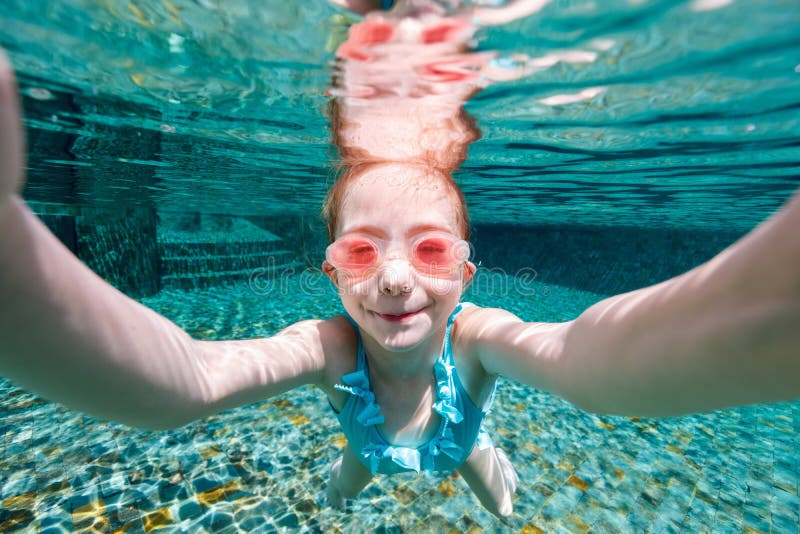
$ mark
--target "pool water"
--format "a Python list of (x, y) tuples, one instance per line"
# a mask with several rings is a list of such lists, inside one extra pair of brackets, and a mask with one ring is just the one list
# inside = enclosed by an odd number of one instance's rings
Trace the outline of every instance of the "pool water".
[[(265, 337), (296, 321), (341, 313), (335, 293), (318, 270), (326, 238), (317, 213), (330, 179), (331, 146), (323, 112), (332, 52), (353, 19), (322, 3), (163, 0), (142, 2), (74, 0), (59, 2), (7, 0), (0, 9), (0, 45), (9, 50), (23, 93), (30, 154), (25, 198), (62, 241), (107, 280), (203, 340)], [(480, 305), (503, 307), (530, 321), (568, 321), (602, 298), (672, 277), (707, 260), (767, 217), (800, 185), (800, 38), (800, 8), (795, 1), (559, 1), (527, 19), (479, 32), (477, 46), (508, 58), (577, 49), (594, 54), (592, 62), (556, 64), (517, 81), (491, 85), (466, 106), (483, 132), (457, 176), (471, 207), (475, 257), (484, 272), (464, 298)], [(328, 468), (346, 443), (322, 393), (311, 386), (165, 432), (142, 431), (76, 414), (0, 379), (0, 531), (365, 532), (800, 532), (800, 402), (760, 405), (665, 419), (600, 416), (583, 412), (557, 397), (503, 379), (486, 427), (514, 464), (521, 478), (512, 516), (501, 520), (484, 511), (459, 476), (380, 475), (343, 513), (325, 507), (324, 489)]]

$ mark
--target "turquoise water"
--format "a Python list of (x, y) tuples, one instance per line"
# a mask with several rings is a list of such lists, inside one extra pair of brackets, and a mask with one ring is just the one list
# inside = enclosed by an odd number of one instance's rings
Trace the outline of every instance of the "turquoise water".
[[(105, 278), (202, 339), (264, 337), (297, 320), (340, 313), (340, 304), (316, 270), (325, 241), (317, 213), (329, 180), (332, 149), (324, 113), (333, 50), (349, 19), (321, 2), (173, 1), (101, 1), (29, 2), (10, 0), (0, 8), (0, 44), (9, 51), (21, 82), (30, 150), (25, 198), (67, 245)], [(594, 54), (592, 61), (556, 64), (516, 81), (491, 85), (466, 105), (483, 133), (457, 176), (470, 204), (476, 257), (488, 275), (466, 297), (477, 304), (504, 307), (531, 321), (566, 321), (606, 296), (663, 280), (703, 262), (767, 217), (798, 187), (800, 112), (800, 9), (795, 1), (555, 2), (528, 19), (478, 32), (478, 49), (538, 58), (569, 49)], [(282, 531), (649, 532), (800, 532), (800, 403), (762, 405), (665, 420), (597, 416), (581, 412), (558, 398), (503, 380), (487, 426), (522, 478), (512, 517), (500, 520), (483, 511), (460, 477), (380, 476), (344, 513), (326, 509), (322, 492), (328, 469), (344, 440), (321, 392), (307, 388), (166, 432), (143, 432), (71, 412), (2, 381), (0, 385), (0, 531), (149, 531), (156, 528), (190, 532)], [(591, 90), (590, 97), (555, 105), (551, 97)]]

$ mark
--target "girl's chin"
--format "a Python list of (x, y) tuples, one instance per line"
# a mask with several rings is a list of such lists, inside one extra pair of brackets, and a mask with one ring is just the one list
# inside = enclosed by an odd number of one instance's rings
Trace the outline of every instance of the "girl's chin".
[(394, 335), (396, 336), (385, 337), (378, 343), (385, 349), (394, 352), (407, 352), (412, 350), (422, 342), (423, 338), (416, 336), (405, 335), (401, 336)]
[(410, 350), (417, 346), (430, 335), (431, 326), (428, 321), (425, 321), (424, 314), (418, 313), (416, 316), (399, 320), (386, 320), (375, 313), (374, 317), (376, 326), (375, 334), (374, 338), (386, 349), (401, 352)]

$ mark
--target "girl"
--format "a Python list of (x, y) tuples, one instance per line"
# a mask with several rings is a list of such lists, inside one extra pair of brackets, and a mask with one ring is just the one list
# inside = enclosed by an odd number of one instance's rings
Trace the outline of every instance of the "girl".
[(462, 197), (449, 175), (416, 162), (370, 162), (347, 174), (332, 188), (325, 206), (333, 239), (322, 268), (336, 285), (348, 316), (300, 322), (267, 339), (211, 342), (196, 341), (171, 322), (110, 287), (73, 257), (28, 209), (18, 195), (23, 179), (23, 138), (12, 72), (4, 56), (0, 56), (0, 299), (7, 304), (0, 309), (0, 374), (44, 396), (90, 414), (145, 428), (168, 428), (311, 383), (326, 392), (351, 444), (332, 468), (330, 496), (335, 505), (358, 492), (374, 473), (406, 469), (458, 469), (490, 511), (508, 514), (516, 480), (505, 456), (481, 437), (480, 424), (491, 397), (495, 378), (501, 375), (561, 396), (585, 409), (600, 412), (661, 416), (800, 397), (800, 331), (800, 235), (800, 197), (793, 198), (779, 213), (710, 261), (675, 279), (597, 303), (572, 322), (557, 324), (527, 323), (502, 310), (459, 305), (460, 295), (476, 269), (467, 259), (468, 220)]

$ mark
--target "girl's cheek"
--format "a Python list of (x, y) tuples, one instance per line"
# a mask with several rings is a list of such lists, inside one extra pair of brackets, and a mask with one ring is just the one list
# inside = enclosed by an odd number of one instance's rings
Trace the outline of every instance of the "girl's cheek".
[(339, 281), (339, 292), (341, 297), (356, 296), (364, 296), (368, 294), (370, 286), (369, 280), (362, 278), (356, 278), (344, 276), (340, 276)]
[(460, 277), (450, 278), (443, 278), (429, 277), (426, 285), (428, 289), (433, 295), (444, 296), (454, 293), (460, 293), (462, 289), (462, 286)]

